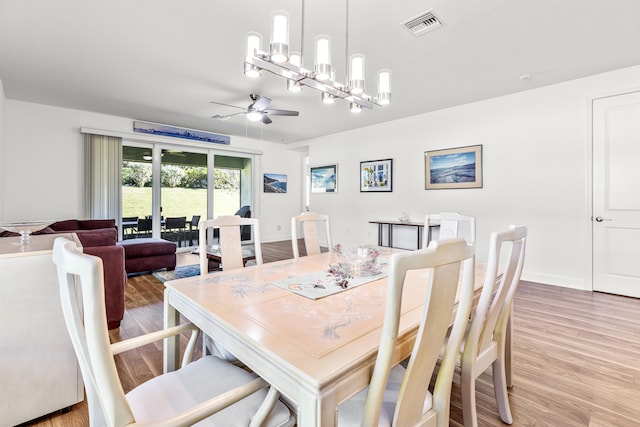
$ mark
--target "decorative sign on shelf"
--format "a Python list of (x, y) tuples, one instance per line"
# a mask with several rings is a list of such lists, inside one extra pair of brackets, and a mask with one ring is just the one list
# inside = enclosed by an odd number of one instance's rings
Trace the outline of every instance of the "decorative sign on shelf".
[(134, 121), (133, 127), (135, 132), (157, 135), (186, 139), (204, 142), (208, 142), (220, 144), (230, 145), (230, 137), (225, 135), (221, 135), (209, 132), (178, 127), (141, 121)]

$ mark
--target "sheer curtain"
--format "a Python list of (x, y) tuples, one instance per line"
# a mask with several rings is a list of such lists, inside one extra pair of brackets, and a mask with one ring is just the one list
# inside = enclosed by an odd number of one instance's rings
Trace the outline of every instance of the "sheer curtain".
[(122, 139), (117, 137), (89, 134), (84, 134), (85, 154), (85, 217), (95, 219), (114, 219), (118, 221), (120, 215), (121, 199)]

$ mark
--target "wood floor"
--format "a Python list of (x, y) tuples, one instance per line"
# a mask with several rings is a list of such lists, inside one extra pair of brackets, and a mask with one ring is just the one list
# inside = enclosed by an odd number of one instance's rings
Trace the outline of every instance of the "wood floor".
[[(593, 427), (631, 427), (640, 425), (640, 300), (612, 295), (574, 290), (522, 281), (514, 300), (514, 387), (509, 391), (514, 426)], [(129, 278), (126, 291), (126, 313), (120, 329), (111, 332), (111, 338), (115, 341), (162, 328), (162, 309), (163, 285), (152, 275), (141, 275)], [(117, 365), (126, 391), (162, 371), (162, 348), (158, 345), (117, 357)], [(478, 426), (501, 426), (493, 394), (490, 369), (477, 380)], [(73, 406), (68, 413), (52, 414), (27, 425), (31, 426), (88, 426), (86, 403)], [(271, 262), (292, 257), (290, 242), (263, 243), (264, 262)], [(451, 426), (460, 426), (462, 420), (458, 388), (454, 385), (452, 398)], [(194, 256), (185, 254), (179, 258), (179, 264), (192, 264), (198, 261)]]

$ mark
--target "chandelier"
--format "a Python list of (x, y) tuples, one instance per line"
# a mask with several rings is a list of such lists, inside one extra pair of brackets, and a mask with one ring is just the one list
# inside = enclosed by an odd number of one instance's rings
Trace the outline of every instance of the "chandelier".
[[(389, 104), (391, 99), (390, 80), (390, 71), (385, 69), (378, 71), (378, 82), (377, 95), (373, 97), (365, 94), (365, 57), (361, 54), (353, 54), (348, 58), (349, 69), (345, 84), (336, 81), (331, 59), (331, 37), (327, 35), (319, 35), (315, 37), (315, 60), (313, 70), (304, 69), (302, 52), (289, 52), (289, 15), (283, 11), (274, 11), (272, 15), (273, 21), (269, 51), (262, 51), (262, 37), (259, 33), (251, 32), (247, 34), (244, 72), (247, 77), (259, 78), (264, 70), (287, 79), (288, 91), (299, 92), (305, 86), (321, 91), (323, 103), (332, 103), (337, 99), (343, 99), (349, 102), (351, 111), (358, 112), (365, 108), (372, 109), (374, 105), (381, 106)], [(302, 0), (302, 22), (301, 33), (304, 38), (304, 0)], [(348, 56), (348, 15), (349, 9), (347, 0), (347, 14), (346, 51)]]

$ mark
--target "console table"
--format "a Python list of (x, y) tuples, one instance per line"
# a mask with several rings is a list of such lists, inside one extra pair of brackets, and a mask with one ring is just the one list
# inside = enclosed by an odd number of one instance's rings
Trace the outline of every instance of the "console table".
[(422, 238), (424, 230), (424, 222), (403, 222), (397, 221), (377, 220), (373, 220), (368, 223), (379, 225), (378, 226), (378, 246), (383, 246), (383, 239), (384, 227), (386, 224), (388, 233), (387, 238), (387, 247), (393, 247), (393, 227), (396, 226), (413, 227), (417, 232), (417, 247), (419, 250), (422, 246)]

